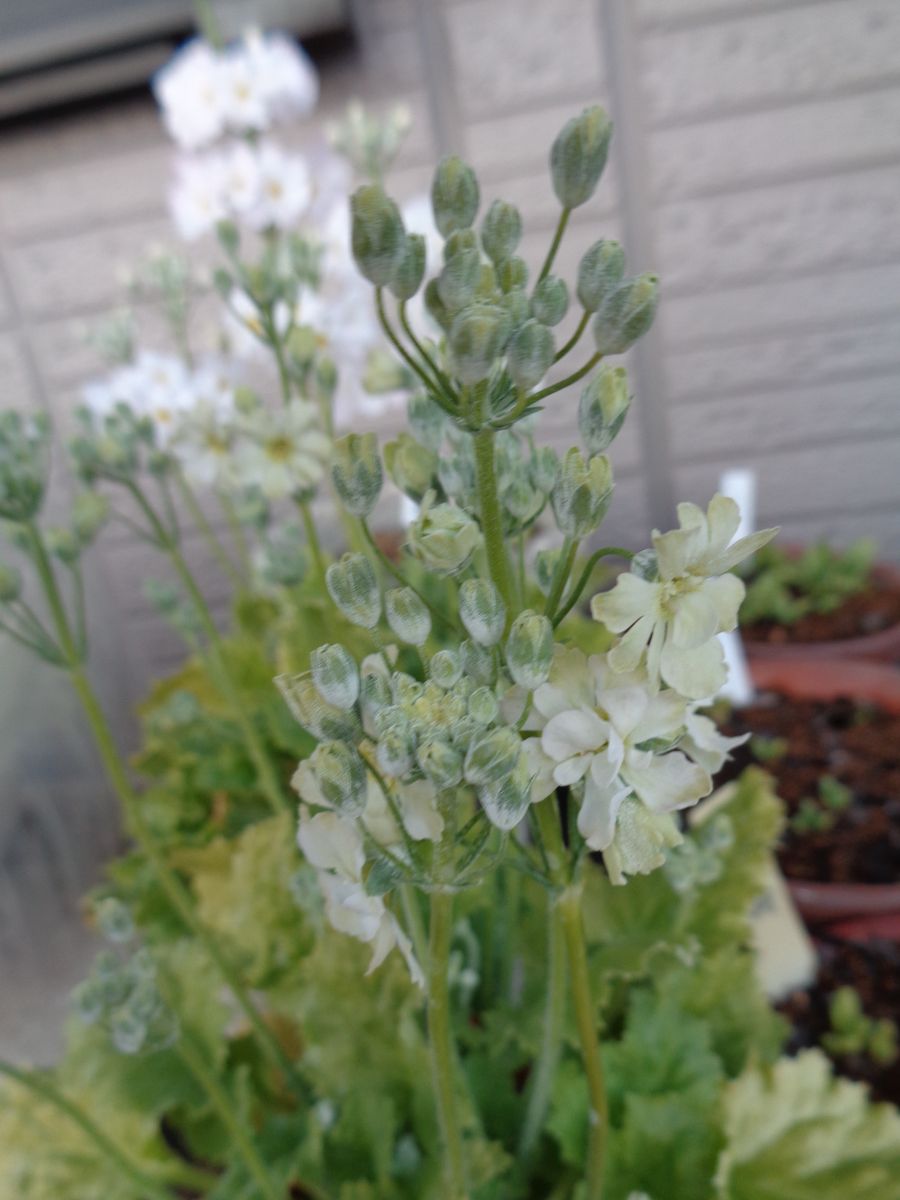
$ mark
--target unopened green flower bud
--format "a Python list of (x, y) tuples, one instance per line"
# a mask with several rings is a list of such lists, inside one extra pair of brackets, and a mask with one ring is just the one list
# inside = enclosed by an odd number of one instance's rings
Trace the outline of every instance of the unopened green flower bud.
[(364, 663), (360, 672), (360, 703), (362, 707), (368, 714), (373, 716), (379, 710), (392, 703), (392, 694), (389, 681), (380, 666), (374, 666), (370, 663)]
[(443, 248), (443, 262), (447, 263), (458, 254), (469, 251), (478, 251), (479, 247), (478, 237), (474, 229), (466, 228), (453, 232), (447, 239)]
[(531, 319), (531, 302), (524, 287), (518, 286), (503, 294), (499, 302), (509, 315), (512, 330), (516, 331)]
[(385, 610), (389, 626), (399, 639), (412, 645), (421, 646), (427, 639), (431, 630), (431, 618), (428, 608), (420, 597), (409, 586), (388, 591), (385, 595)]
[(514, 205), (498, 199), (493, 201), (484, 217), (481, 228), (481, 240), (485, 252), (494, 263), (498, 264), (513, 255), (521, 239), (522, 233), (522, 219), (519, 211)]
[(594, 531), (603, 519), (611, 499), (613, 487), (612, 468), (606, 456), (598, 455), (591, 458), (586, 462), (578, 449), (572, 447), (563, 460), (559, 477), (551, 495), (551, 500), (558, 527), (568, 537), (581, 538)]
[(479, 799), (490, 822), (497, 828), (504, 831), (510, 831), (516, 827), (526, 814), (531, 802), (532, 782), (525, 756), (521, 754), (511, 772), (497, 783), (489, 784), (479, 789)]
[(462, 778), (463, 762), (462, 754), (457, 749), (445, 742), (435, 739), (419, 746), (416, 756), (419, 767), (436, 788), (441, 790), (453, 787), (460, 783)]
[(430, 661), (429, 673), (432, 680), (445, 690), (452, 688), (459, 680), (462, 674), (463, 667), (458, 654), (448, 648), (435, 652)]
[(508, 292), (517, 287), (525, 288), (528, 278), (528, 266), (524, 259), (515, 255), (502, 261), (496, 265), (497, 278), (502, 291)]
[(438, 459), (436, 454), (422, 445), (409, 434), (402, 432), (395, 441), (389, 442), (384, 449), (385, 464), (392, 479), (399, 489), (415, 501), (419, 502), (432, 486), (438, 467)]
[(50, 427), (48, 419), (42, 412), (26, 418), (14, 410), (0, 411), (0, 518), (22, 522), (30, 521), (39, 510), (43, 500), (47, 479)]
[(602, 239), (591, 245), (581, 258), (578, 269), (576, 292), (580, 303), (587, 312), (596, 312), (620, 284), (624, 272), (625, 258), (623, 248), (615, 241)]
[(22, 586), (22, 580), (21, 573), (12, 565), (0, 563), (0, 604), (8, 604), (17, 600), (21, 594)]
[(508, 313), (500, 306), (482, 302), (477, 302), (462, 310), (455, 319), (450, 331), (449, 340), (455, 371), (464, 384), (474, 384), (488, 377), (495, 362), (503, 353), (512, 331), (511, 321)]
[(405, 252), (406, 238), (401, 215), (396, 205), (377, 184), (361, 186), (351, 197), (351, 240), (353, 256), (362, 275), (377, 287), (389, 286)]
[(292, 328), (285, 339), (285, 348), (293, 363), (301, 370), (310, 366), (315, 358), (320, 344), (319, 336), (313, 328), (307, 325), (300, 325)]
[(72, 529), (83, 546), (90, 544), (95, 538), (109, 516), (109, 502), (106, 496), (98, 492), (88, 491), (79, 494), (75, 499), (72, 509)]
[(460, 658), (465, 676), (479, 683), (489, 684), (493, 681), (495, 668), (494, 659), (491, 650), (470, 639), (465, 639), (460, 646)]
[(462, 584), (459, 591), (459, 612), (460, 618), (471, 638), (482, 646), (491, 646), (497, 643), (502, 636), (505, 623), (506, 611), (504, 603), (497, 589), (491, 581), (484, 579), (469, 579)]
[(545, 326), (556, 326), (565, 316), (569, 305), (568, 287), (563, 279), (553, 275), (548, 275), (536, 285), (531, 302), (532, 315)]
[(584, 110), (581, 115), (568, 121), (555, 140), (551, 149), (550, 166), (554, 190), (562, 206), (568, 210), (582, 205), (593, 195), (605, 165), (612, 131), (612, 124), (605, 110), (599, 106), (593, 106)]
[(426, 266), (426, 249), (425, 238), (418, 234), (408, 234), (397, 262), (389, 286), (391, 291), (401, 301), (407, 301), (416, 294), (423, 280)]
[(371, 349), (366, 359), (362, 383), (365, 390), (371, 394), (379, 395), (400, 390), (408, 386), (412, 378), (411, 373), (395, 355), (382, 346)]
[(606, 355), (623, 353), (650, 328), (655, 315), (658, 298), (658, 277), (648, 273), (622, 283), (608, 298), (597, 312), (592, 325), (597, 352)]
[(324, 699), (313, 679), (311, 671), (293, 675), (282, 674), (275, 678), (275, 683), (296, 720), (315, 737), (321, 739), (346, 739), (356, 741), (361, 731), (359, 721), (353, 710), (342, 710)]
[(475, 291), (474, 297), (476, 301), (493, 302), (497, 294), (498, 285), (495, 270), (491, 264), (482, 261), (480, 265), (479, 281)]
[(481, 543), (481, 533), (477, 523), (462, 509), (450, 503), (434, 504), (434, 493), (428, 493), (423, 501), (420, 514), (409, 530), (409, 543), (412, 553), (428, 567), (441, 573), (453, 573), (465, 567)]
[(98, 926), (103, 936), (108, 940), (115, 943), (124, 943), (130, 941), (135, 933), (134, 921), (130, 912), (126, 905), (116, 897), (105, 897), (96, 904), (95, 912)]
[(559, 458), (553, 447), (545, 446), (537, 449), (529, 466), (530, 476), (535, 487), (543, 493), (549, 494), (555, 484), (559, 471)]
[(542, 494), (534, 489), (526, 479), (516, 478), (501, 491), (501, 503), (506, 512), (522, 524), (528, 524), (537, 516), (543, 507), (545, 498)]
[(316, 387), (319, 395), (330, 401), (333, 397), (338, 383), (338, 370), (334, 360), (327, 356), (318, 358), (316, 366)]
[(345, 816), (354, 817), (361, 815), (366, 803), (367, 774), (365, 764), (357, 750), (343, 741), (332, 740), (319, 743), (310, 759), (310, 764), (323, 797), (327, 803)]
[(521, 756), (522, 744), (518, 732), (508, 726), (490, 730), (479, 737), (470, 745), (465, 758), (464, 775), (467, 782), (477, 787), (488, 786), (499, 783), (514, 770)]
[(429, 280), (426, 285), (424, 293), (425, 307), (432, 318), (444, 331), (449, 331), (455, 315), (449, 311), (441, 298), (437, 278)]
[(535, 575), (538, 586), (544, 595), (548, 595), (551, 589), (560, 554), (560, 549), (547, 549), (539, 551), (535, 557)]
[(446, 262), (437, 280), (439, 294), (446, 309), (451, 312), (457, 312), (474, 300), (481, 276), (481, 261), (477, 249), (461, 250)]
[(535, 689), (547, 680), (552, 662), (554, 645), (552, 624), (547, 616), (526, 609), (513, 623), (506, 645), (506, 662), (511, 677), (516, 684), (530, 691)]
[(430, 450), (437, 451), (443, 440), (447, 425), (446, 417), (440, 407), (425, 392), (417, 392), (410, 397), (407, 407), (408, 422), (415, 438)]
[(338, 562), (330, 564), (326, 572), (326, 585), (332, 600), (345, 617), (355, 625), (370, 629), (377, 625), (381, 614), (381, 598), (374, 570), (368, 558), (360, 553), (346, 553)]
[(44, 536), (47, 549), (51, 555), (67, 565), (72, 565), (77, 561), (81, 553), (82, 545), (72, 530), (64, 527), (51, 527), (46, 530)]
[(321, 696), (329, 703), (342, 710), (349, 710), (353, 708), (359, 695), (360, 686), (359, 671), (356, 661), (344, 646), (337, 644), (327, 644), (314, 649), (310, 657), (310, 664), (313, 681)]
[(356, 434), (350, 433), (336, 440), (334, 444), (332, 468), (332, 476), (336, 491), (346, 509), (356, 517), (365, 517), (369, 515), (377, 502), (383, 484), (383, 473), (375, 433)]
[(438, 165), (432, 184), (431, 197), (435, 223), (441, 235), (445, 238), (456, 230), (468, 228), (474, 221), (479, 202), (479, 186), (474, 171), (457, 156), (447, 156)]
[(468, 712), (471, 718), (480, 726), (487, 727), (495, 722), (499, 713), (499, 707), (496, 697), (491, 689), (486, 686), (481, 686), (472, 691), (468, 699)]
[(619, 432), (627, 414), (631, 400), (625, 368), (613, 368), (603, 364), (598, 372), (588, 384), (582, 393), (579, 404), (578, 421), (583, 440), (590, 454), (596, 454), (606, 450)]
[(376, 754), (381, 772), (392, 777), (402, 777), (408, 773), (413, 763), (413, 740), (410, 734), (398, 724), (386, 729), (379, 739)]
[(110, 1035), (114, 1046), (121, 1053), (127, 1055), (134, 1055), (140, 1052), (146, 1040), (148, 1031), (146, 1021), (126, 1007), (115, 1011), (110, 1018)]
[(510, 375), (516, 384), (523, 389), (530, 389), (540, 382), (554, 361), (555, 345), (553, 334), (547, 326), (532, 318), (526, 321), (516, 332), (511, 339), (507, 350), (507, 366)]

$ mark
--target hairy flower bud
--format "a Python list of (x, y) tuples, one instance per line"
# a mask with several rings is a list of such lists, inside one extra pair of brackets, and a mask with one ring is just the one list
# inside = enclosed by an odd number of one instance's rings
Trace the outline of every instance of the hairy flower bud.
[(591, 456), (607, 449), (619, 432), (625, 419), (631, 402), (627, 374), (624, 368), (612, 368), (604, 363), (598, 372), (586, 386), (580, 398), (578, 415), (579, 427), (583, 440)]
[(504, 831), (509, 831), (515, 828), (524, 817), (531, 803), (532, 782), (525, 756), (521, 755), (510, 773), (498, 782), (484, 786), (479, 791), (479, 799), (490, 822), (497, 828)]
[(524, 288), (528, 279), (528, 266), (524, 259), (514, 255), (498, 263), (496, 268), (498, 282), (503, 292), (509, 292), (516, 288)]
[(548, 275), (536, 285), (531, 302), (531, 311), (533, 316), (544, 325), (555, 326), (564, 318), (568, 309), (569, 298), (567, 285), (562, 278), (552, 275)]
[(21, 594), (22, 586), (22, 577), (18, 569), (8, 564), (0, 563), (0, 604), (8, 604), (17, 600)]
[(456, 373), (464, 384), (473, 384), (487, 378), (496, 360), (503, 353), (512, 330), (511, 320), (505, 309), (497, 305), (481, 302), (477, 302), (462, 310), (453, 322), (450, 332), (449, 341)]
[(352, 709), (359, 695), (360, 683), (358, 666), (354, 658), (344, 646), (337, 644), (327, 644), (314, 649), (310, 657), (310, 664), (313, 681), (321, 696), (329, 703), (342, 710)]
[(511, 331), (515, 332), (531, 319), (531, 306), (529, 297), (524, 287), (518, 286), (503, 294), (499, 301), (500, 305), (509, 315)]
[(535, 577), (539, 588), (544, 595), (548, 595), (551, 589), (560, 554), (559, 548), (539, 550), (535, 557)]
[(462, 569), (469, 561), (481, 543), (481, 533), (477, 523), (462, 509), (450, 503), (434, 504), (434, 493), (428, 493), (424, 499), (419, 516), (409, 529), (409, 545), (413, 554), (428, 567), (441, 573), (452, 573)]
[(460, 656), (464, 673), (466, 677), (478, 683), (488, 684), (492, 682), (495, 670), (494, 659), (490, 649), (470, 639), (465, 639), (460, 645)]
[(437, 789), (442, 790), (456, 786), (462, 780), (463, 758), (459, 750), (443, 741), (432, 739), (419, 746), (416, 756), (419, 767)]
[(493, 729), (476, 738), (470, 745), (465, 757), (464, 774), (466, 781), (478, 787), (498, 784), (514, 769), (521, 755), (522, 743), (517, 731), (508, 727), (502, 727), (497, 729)]
[(431, 630), (431, 618), (428, 608), (420, 597), (409, 586), (390, 590), (385, 595), (385, 610), (388, 623), (393, 632), (400, 640), (416, 646), (421, 646), (427, 639)]
[(532, 318), (526, 321), (516, 332), (511, 339), (507, 349), (507, 367), (514, 382), (521, 388), (530, 389), (540, 382), (554, 361), (555, 345), (553, 334), (547, 326)]
[(377, 287), (389, 286), (405, 253), (406, 239), (402, 218), (396, 205), (377, 183), (361, 186), (351, 197), (351, 242), (353, 256), (362, 275)]
[(477, 578), (465, 580), (459, 590), (459, 612), (460, 618), (471, 638), (479, 644), (485, 646), (491, 646), (497, 643), (503, 635), (506, 613), (504, 603), (496, 587), (489, 580)]
[(592, 326), (597, 352), (606, 355), (623, 353), (649, 329), (654, 319), (658, 298), (658, 277), (648, 273), (622, 283), (607, 299), (597, 312)]
[(437, 280), (438, 290), (442, 303), (449, 312), (457, 312), (473, 301), (481, 278), (481, 258), (476, 248), (461, 250), (450, 258), (444, 265)]
[(82, 547), (80, 541), (72, 530), (64, 527), (51, 527), (45, 530), (44, 539), (48, 552), (60, 561), (68, 565), (72, 565), (78, 560)]
[(108, 518), (110, 508), (108, 498), (100, 493), (91, 491), (81, 493), (76, 497), (72, 507), (72, 529), (83, 547), (88, 545), (93, 541)]
[(16, 521), (27, 522), (36, 515), (42, 503), (47, 481), (50, 429), (48, 420), (42, 413), (27, 417), (14, 410), (0, 411), (0, 518)]
[(361, 732), (358, 719), (354, 711), (341, 710), (323, 698), (313, 679), (311, 671), (294, 675), (281, 674), (275, 678), (275, 683), (296, 720), (316, 738), (356, 740)]
[(414, 741), (408, 728), (398, 723), (387, 728), (380, 737), (376, 751), (379, 767), (384, 774), (395, 778), (405, 776), (413, 765)]
[(429, 280), (424, 291), (424, 303), (429, 314), (435, 322), (445, 331), (449, 331), (454, 319), (454, 314), (448, 310), (441, 298), (437, 278)]
[(402, 251), (395, 265), (389, 285), (391, 291), (400, 301), (406, 301), (413, 297), (419, 289), (424, 277), (426, 266), (426, 245), (424, 236), (417, 234), (407, 234), (404, 243)]
[(383, 472), (375, 433), (359, 434), (350, 433), (336, 440), (333, 449), (332, 476), (336, 492), (345, 508), (355, 516), (364, 517), (369, 515), (377, 502), (383, 483)]
[(468, 228), (473, 222), (479, 205), (479, 185), (474, 171), (457, 156), (447, 156), (440, 162), (434, 176), (431, 192), (432, 208), (436, 225), (441, 235), (445, 238), (456, 230)]
[(587, 312), (596, 312), (620, 284), (624, 272), (625, 258), (623, 249), (616, 241), (602, 239), (591, 245), (581, 258), (578, 269), (576, 292), (580, 303)]
[(582, 205), (593, 195), (606, 162), (613, 124), (601, 106), (592, 106), (567, 122), (553, 143), (550, 156), (550, 166), (554, 190), (563, 208), (571, 209)]
[(388, 443), (384, 450), (385, 465), (392, 479), (399, 489), (418, 503), (432, 486), (438, 467), (438, 459), (436, 454), (422, 445), (408, 433), (401, 432), (396, 440)]
[(479, 245), (477, 233), (471, 227), (454, 231), (447, 239), (443, 248), (443, 260), (446, 264), (455, 256), (467, 251), (478, 251)]
[(547, 616), (526, 609), (513, 623), (506, 645), (506, 662), (511, 677), (516, 684), (532, 691), (547, 680), (552, 662), (554, 645), (552, 624)]
[(537, 449), (529, 467), (530, 477), (535, 487), (541, 492), (547, 494), (552, 490), (559, 473), (559, 458), (553, 447), (545, 446)]
[(487, 686), (481, 686), (472, 691), (468, 699), (468, 714), (479, 726), (486, 727), (492, 725), (496, 720), (499, 713), (499, 705), (493, 691)]
[(452, 688), (459, 680), (462, 674), (463, 667), (459, 656), (453, 651), (446, 648), (435, 653), (430, 660), (429, 673), (432, 680), (445, 690)]
[(367, 774), (365, 764), (357, 750), (343, 741), (332, 740), (321, 742), (314, 751), (310, 759), (310, 765), (324, 800), (339, 812), (348, 817), (356, 817), (362, 814), (366, 800)]
[(572, 447), (563, 460), (559, 477), (551, 495), (551, 501), (558, 526), (567, 537), (581, 538), (594, 531), (602, 520), (610, 503), (613, 487), (612, 469), (608, 459), (602, 455), (594, 456), (586, 462), (578, 449)]
[(446, 418), (439, 405), (424, 392), (417, 392), (410, 397), (407, 407), (408, 422), (415, 438), (431, 451), (437, 451), (443, 440), (447, 424)]
[(347, 553), (337, 562), (328, 566), (326, 573), (326, 585), (332, 600), (345, 617), (355, 625), (371, 629), (377, 625), (381, 614), (381, 598), (374, 570), (368, 558), (360, 553)]
[(484, 217), (481, 228), (481, 240), (485, 252), (494, 263), (498, 264), (513, 255), (521, 239), (522, 233), (522, 219), (519, 211), (514, 205), (498, 199), (493, 201)]

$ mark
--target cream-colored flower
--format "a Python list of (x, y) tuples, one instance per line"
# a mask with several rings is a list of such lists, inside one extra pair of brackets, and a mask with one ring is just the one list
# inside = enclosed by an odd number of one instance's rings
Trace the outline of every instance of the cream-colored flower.
[(773, 538), (778, 529), (767, 529), (732, 542), (741, 518), (735, 501), (717, 494), (710, 502), (707, 513), (692, 503), (678, 505), (680, 528), (664, 534), (654, 531), (653, 540), (659, 574), (650, 580), (629, 572), (620, 575), (613, 589), (593, 598), (592, 614), (612, 632), (623, 635), (610, 652), (609, 661), (615, 672), (634, 672), (646, 654), (646, 671), (652, 682), (661, 679), (683, 694), (697, 700), (714, 694), (727, 678), (723, 654), (715, 636), (735, 628), (745, 585), (730, 572), (734, 566)]
[(243, 423), (242, 430), (245, 435), (235, 450), (234, 460), (236, 481), (241, 485), (258, 487), (268, 499), (274, 500), (309, 491), (319, 483), (332, 453), (332, 441), (317, 427), (318, 415), (313, 405), (303, 400), (295, 400), (277, 411), (259, 407)]

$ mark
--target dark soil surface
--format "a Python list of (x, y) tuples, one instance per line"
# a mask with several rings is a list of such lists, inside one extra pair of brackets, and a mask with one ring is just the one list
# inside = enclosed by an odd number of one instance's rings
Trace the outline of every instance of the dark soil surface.
[[(737, 749), (721, 780), (735, 777), (750, 763), (760, 764), (775, 777), (778, 794), (787, 807), (788, 819), (778, 857), (785, 875), (796, 880), (884, 884), (900, 882), (900, 719), (873, 705), (843, 699), (827, 702), (796, 700), (772, 694), (761, 696), (755, 704), (732, 712), (722, 729), (731, 736), (751, 731), (752, 741)], [(807, 798), (812, 798), (831, 825), (827, 830), (794, 829), (791, 819)], [(821, 802), (820, 783), (825, 776), (849, 788), (853, 798), (847, 807), (836, 810)], [(784, 752), (773, 757), (759, 752), (773, 745)]]
[[(876, 941), (862, 945), (834, 940), (818, 943), (820, 966), (817, 979), (810, 989), (795, 992), (777, 1007), (794, 1026), (787, 1050), (794, 1051), (818, 1045), (830, 1029), (829, 998), (841, 986), (852, 986), (859, 995), (863, 1012), (870, 1018), (900, 1022), (900, 946), (892, 942)], [(900, 1104), (900, 1058), (889, 1064), (880, 1064), (867, 1054), (831, 1055), (840, 1073), (869, 1085), (873, 1099)]]
[(741, 634), (748, 642), (764, 642), (774, 645), (846, 640), (880, 632), (900, 623), (900, 587), (876, 577), (866, 591), (848, 598), (833, 612), (818, 614), (810, 614), (789, 625), (783, 625), (771, 620), (764, 620), (741, 626)]

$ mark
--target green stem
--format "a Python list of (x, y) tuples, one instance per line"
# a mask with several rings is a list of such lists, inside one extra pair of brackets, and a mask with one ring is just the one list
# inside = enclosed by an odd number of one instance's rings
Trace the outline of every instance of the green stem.
[(324, 582), (326, 569), (326, 564), (322, 548), (308, 501), (297, 500), (297, 503), (315, 568), (320, 579)]
[(446, 891), (434, 891), (431, 896), (431, 909), (428, 975), (428, 1028), (433, 1088), (437, 1109), (442, 1145), (445, 1188), (445, 1200), (468, 1200), (462, 1135), (458, 1120), (448, 980), (449, 956), (452, 932), (452, 894)]
[(183, 1033), (176, 1047), (180, 1057), (200, 1085), (229, 1134), (235, 1149), (259, 1189), (259, 1195), (267, 1200), (283, 1200), (283, 1193), (269, 1174), (246, 1131), (242, 1117), (235, 1109), (229, 1096), (188, 1035)]
[(167, 553), (181, 582), (193, 603), (209, 644), (209, 656), (217, 681), (235, 721), (239, 727), (257, 774), (261, 788), (272, 810), (276, 814), (290, 809), (271, 759), (249, 715), (228, 669), (221, 638), (205, 599), (176, 543), (170, 538), (155, 512), (137, 485), (131, 484), (130, 489), (151, 527), (160, 547)]
[(98, 1150), (120, 1173), (133, 1186), (145, 1195), (162, 1200), (173, 1200), (173, 1191), (132, 1162), (84, 1111), (46, 1080), (25, 1072), (4, 1061), (0, 1061), (0, 1074), (13, 1080), (55, 1107), (77, 1125)]
[(252, 572), (252, 565), (249, 547), (245, 533), (232, 501), (224, 492), (217, 492), (218, 499), (233, 539), (235, 546), (235, 550), (245, 577), (249, 578)]
[(526, 1112), (518, 1147), (518, 1157), (526, 1161), (532, 1157), (545, 1122), (552, 1088), (562, 1048), (567, 981), (562, 928), (559, 909), (551, 896), (548, 905), (548, 931), (546, 977), (546, 995), (541, 1048), (530, 1087)]
[(182, 471), (178, 470), (176, 474), (176, 481), (180, 492), (191, 517), (207, 544), (212, 554), (226, 575), (236, 586), (241, 586), (243, 581), (239, 572), (229, 557), (202, 509), (193, 490)]
[(431, 356), (424, 345), (420, 342), (410, 324), (408, 318), (406, 302), (399, 302), (399, 313), (401, 326), (409, 339), (434, 376), (436, 386), (444, 391), (448, 397), (458, 400), (451, 381)]
[(589, 321), (592, 314), (586, 310), (582, 315), (576, 328), (569, 340), (558, 350), (554, 357), (554, 361), (557, 362), (561, 360), (573, 349), (580, 339)]
[(607, 556), (616, 556), (628, 559), (634, 558), (632, 552), (620, 547), (604, 547), (590, 556), (577, 582), (570, 591), (563, 606), (552, 618), (553, 626), (557, 627), (568, 614), (578, 601), (598, 561)]
[(576, 538), (566, 537), (564, 541), (556, 567), (545, 607), (545, 614), (551, 618), (559, 603), (566, 583), (570, 575), (579, 544)]
[(399, 889), (404, 916), (409, 934), (419, 963), (424, 966), (428, 961), (428, 942), (417, 893), (410, 884), (402, 884)]
[(551, 244), (539, 274), (537, 282), (539, 283), (549, 274), (571, 214), (571, 209), (564, 207), (561, 212)]
[(502, 519), (495, 472), (495, 431), (485, 426), (473, 435), (477, 486), (482, 529), (490, 575), (506, 606), (508, 623), (513, 619), (514, 595), (505, 545)]
[(388, 319), (384, 305), (382, 288), (375, 288), (375, 301), (378, 318), (384, 332), (395, 349), (407, 365), (420, 379), (425, 385), (431, 397), (450, 415), (455, 417), (459, 412), (454, 398), (444, 393), (443, 389), (436, 388), (435, 383), (410, 354), (399, 340)]
[(528, 403), (533, 404), (553, 394), (562, 390), (583, 378), (603, 357), (602, 353), (596, 352), (576, 371), (556, 383), (528, 396)]

